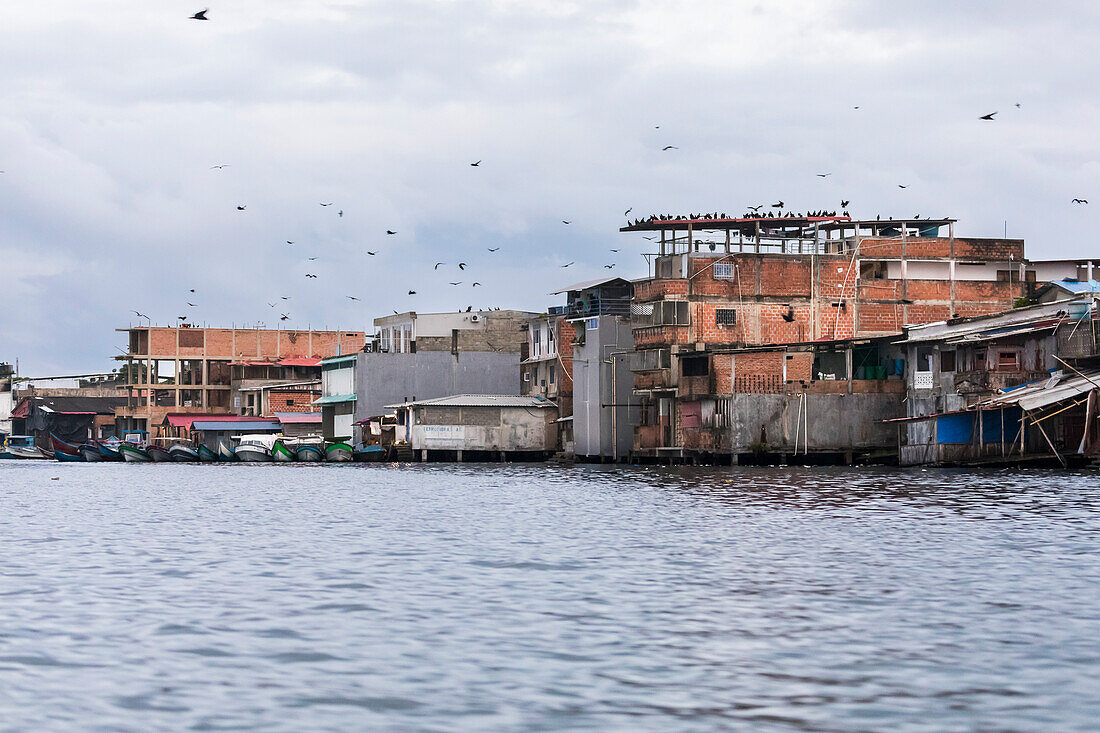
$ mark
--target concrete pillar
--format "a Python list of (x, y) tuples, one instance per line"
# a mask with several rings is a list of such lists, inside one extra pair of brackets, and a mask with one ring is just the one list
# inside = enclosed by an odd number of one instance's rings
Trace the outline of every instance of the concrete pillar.
[(428, 458), (428, 450), (426, 449), (422, 449), (421, 452), (421, 461), (423, 462), (427, 462)]
[(456, 453), (456, 458), (457, 462), (463, 462), (463, 451), (461, 450), (457, 450)]

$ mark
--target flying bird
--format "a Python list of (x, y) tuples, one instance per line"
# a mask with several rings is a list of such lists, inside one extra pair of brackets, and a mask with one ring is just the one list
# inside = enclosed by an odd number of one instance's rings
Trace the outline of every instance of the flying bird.
[[(655, 237), (644, 237), (642, 238), (648, 241), (654, 241), (655, 239)], [(617, 251), (615, 250), (614, 250), (612, 251)]]
[(318, 275), (314, 274), (306, 273), (308, 274), (304, 275), (308, 278), (316, 279)]
[(239, 211), (243, 211), (246, 209), (246, 205), (239, 205), (235, 208)]
[(994, 116), (999, 112), (994, 112), (979, 117), (980, 120), (994, 121)]
[(815, 175), (818, 177), (825, 178), (831, 175), (831, 172), (827, 173), (821, 173)]
[(326, 203), (321, 201), (320, 206), (325, 207), (333, 205), (333, 202), (328, 202)]
[(211, 169), (224, 169), (225, 167), (229, 167), (229, 164), (219, 164), (211, 166)]
[(462, 262), (458, 263), (459, 270), (464, 270), (466, 266), (466, 263)]
[(1016, 102), (1014, 106), (1017, 108), (1021, 108), (1021, 104)]
[(472, 167), (479, 167), (482, 161), (479, 159), (478, 161), (470, 163), (471, 168)]
[(614, 268), (615, 265), (613, 264), (606, 264), (608, 265), (604, 265), (604, 268), (609, 270)]
[(353, 301), (358, 301), (361, 299), (360, 298), (353, 296), (348, 295), (347, 298)]
[(408, 295), (415, 295), (417, 291), (413, 290), (409, 290), (408, 293)]
[(438, 267), (446, 263), (444, 262), (438, 262), (434, 264), (433, 270), (438, 270)]
[(909, 186), (907, 183), (906, 185), (898, 184), (898, 187), (902, 189), (905, 189), (909, 187)]
[(386, 232), (387, 235), (394, 235), (397, 233), (396, 231), (387, 229)]
[(272, 303), (267, 303), (268, 306), (272, 308), (274, 308), (276, 304)]
[(624, 215), (624, 217), (629, 215), (632, 211), (632, 207), (626, 210), (623, 215)]
[(312, 257), (306, 258), (310, 261), (314, 261), (318, 259), (318, 257), (314, 256), (316, 257)]
[(476, 287), (481, 285), (481, 283), (479, 282), (474, 282), (473, 284), (472, 282), (472, 287)]
[(1074, 198), (1071, 203), (1080, 204), (1088, 204), (1088, 200), (1079, 198)]
[(853, 106), (853, 109), (856, 110), (860, 109), (860, 106)]
[(197, 12), (188, 18), (190, 19), (204, 21), (209, 20), (206, 16), (209, 9), (208, 8)]
[(338, 217), (342, 218), (344, 214), (343, 210), (339, 210), (338, 213)]
[(566, 268), (576, 263), (573, 261), (570, 262), (561, 266), (562, 268)]
[(189, 319), (188, 318), (187, 316), (177, 316), (177, 319), (181, 321), (185, 321)]
[(378, 253), (374, 251), (367, 251), (367, 254), (371, 256), (374, 256)]
[(462, 281), (458, 281), (456, 282), (450, 282), (449, 284), (453, 286), (456, 286), (462, 284)]
[(288, 240), (285, 242), (289, 245), (292, 245), (296, 242), (289, 240)]
[(197, 305), (193, 303), (189, 302), (187, 302), (187, 305), (191, 307), (197, 307)]
[(191, 289), (188, 291), (192, 293), (196, 292), (195, 289)]
[(749, 206), (748, 209), (754, 212), (759, 212), (762, 207), (763, 209), (763, 205), (760, 205), (756, 206)]
[(614, 253), (617, 253), (621, 250), (617, 249), (610, 249), (610, 251)]
[(495, 247), (497, 248), (488, 248), (488, 251), (493, 252), (499, 251), (500, 247)]
[(678, 147), (672, 145), (668, 145), (664, 147), (663, 146), (662, 151), (667, 151), (673, 149), (678, 149)]
[(145, 314), (143, 314), (135, 310), (131, 311), (136, 314), (139, 318), (148, 318), (150, 317)]
[(770, 208), (777, 208), (781, 209), (784, 207), (785, 203), (781, 200), (779, 202), (771, 205)]
[(289, 319), (289, 314), (281, 314), (280, 319), (280, 321), (285, 321)]
[(571, 223), (571, 222), (566, 220), (562, 220), (562, 223), (566, 225), (572, 224)]
[(281, 299), (284, 300), (289, 300), (290, 298), (290, 296), (281, 296)]
[(841, 203), (841, 208), (845, 210), (848, 206), (850, 202), (850, 200), (842, 200)]

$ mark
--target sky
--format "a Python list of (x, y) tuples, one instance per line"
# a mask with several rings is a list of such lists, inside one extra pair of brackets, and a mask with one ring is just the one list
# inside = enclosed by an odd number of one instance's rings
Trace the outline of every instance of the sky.
[[(955, 217), (957, 236), (1022, 236), (1030, 259), (1100, 255), (1093, 233), (1100, 200), (1099, 4), (1088, 2), (1032, 3), (1004, 1), (897, 3), (853, 1), (501, 0), (198, 0), (37, 0), (5, 8), (0, 43), (0, 362), (17, 360), (26, 377), (109, 371), (139, 310), (157, 324), (174, 324), (179, 315), (199, 325), (373, 330), (372, 319), (396, 311), (500, 307), (540, 311), (563, 300), (550, 291), (608, 274), (643, 277), (649, 242), (617, 230), (629, 215), (743, 210), (782, 199), (791, 210), (836, 209), (848, 198), (852, 216)], [(208, 22), (188, 19), (208, 6)]]

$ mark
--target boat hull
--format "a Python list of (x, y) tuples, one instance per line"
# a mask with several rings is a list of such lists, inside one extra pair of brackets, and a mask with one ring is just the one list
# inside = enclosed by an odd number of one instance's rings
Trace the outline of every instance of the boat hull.
[(9, 446), (8, 451), (15, 459), (32, 460), (43, 460), (52, 457), (38, 447), (23, 447)]
[(218, 459), (218, 455), (213, 451), (204, 445), (200, 445), (197, 450), (198, 458), (200, 462), (216, 462)]
[(379, 462), (383, 461), (386, 455), (386, 450), (380, 446), (367, 446), (356, 449), (353, 453), (353, 457), (355, 461), (366, 462)]
[(106, 461), (121, 461), (122, 457), (117, 446), (108, 446), (101, 443), (98, 447), (101, 456), (101, 460)]
[(167, 450), (174, 462), (196, 462), (200, 460), (197, 451), (186, 446), (179, 445), (175, 445)]
[(238, 461), (238, 458), (232, 449), (226, 446), (224, 442), (219, 442), (217, 454), (219, 461), (228, 462)]
[(322, 447), (310, 445), (299, 446), (296, 451), (297, 460), (301, 462), (324, 462), (324, 453)]
[(171, 455), (168, 450), (159, 446), (149, 445), (146, 450), (153, 462), (170, 462), (173, 460)]
[(137, 446), (124, 445), (119, 448), (120, 454), (125, 462), (133, 462), (138, 463), (151, 462), (151, 458), (145, 450)]
[(59, 461), (64, 462), (83, 462), (86, 460), (80, 455), (73, 455), (59, 451), (54, 451), (54, 458)]
[(349, 462), (353, 459), (351, 446), (345, 443), (336, 443), (326, 447), (326, 461), (331, 462)]
[(80, 456), (80, 446), (64, 441), (58, 438), (51, 433), (50, 439), (51, 441), (51, 447), (54, 452), (58, 452), (73, 456)]
[(290, 449), (281, 441), (277, 440), (273, 445), (272, 452), (272, 459), (276, 462), (292, 462), (296, 460), (295, 452)]
[(272, 462), (272, 453), (266, 449), (259, 446), (250, 445), (248, 446), (238, 446), (234, 451), (238, 460), (244, 462)]
[(89, 462), (103, 462), (103, 457), (98, 446), (94, 444), (85, 444), (80, 447), (80, 454), (84, 461)]

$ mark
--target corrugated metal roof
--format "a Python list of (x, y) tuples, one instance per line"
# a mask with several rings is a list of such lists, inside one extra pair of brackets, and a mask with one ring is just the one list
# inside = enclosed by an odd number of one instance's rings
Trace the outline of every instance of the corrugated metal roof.
[(995, 396), (981, 405), (985, 407), (997, 408), (1018, 404), (1022, 409), (1030, 411), (1042, 407), (1073, 398), (1097, 388), (1100, 383), (1100, 370), (1061, 378), (1054, 377), (1050, 379), (1017, 388)]
[(330, 357), (322, 360), (321, 363), (322, 368), (326, 370), (349, 364), (354, 364), (356, 360), (356, 355), (349, 355), (334, 357)]
[(1052, 281), (1050, 284), (1058, 287), (1075, 294), (1094, 293), (1100, 293), (1100, 281), (1094, 280), (1089, 280), (1083, 281), (1062, 279), (1064, 280)]
[(227, 420), (213, 420), (209, 421), (194, 421), (193, 428), (200, 431), (232, 431), (244, 433), (270, 431), (279, 431), (281, 428), (278, 422), (260, 422), (254, 421), (242, 422)]
[(581, 282), (553, 292), (549, 295), (556, 295), (573, 291), (578, 291), (587, 289), (612, 282), (617, 280), (621, 280), (629, 285), (630, 281), (617, 276), (613, 276), (589, 281)]
[(296, 413), (276, 412), (275, 415), (282, 424), (305, 424), (320, 423), (322, 420), (322, 414), (318, 412), (300, 413)]
[(197, 421), (213, 421), (243, 423), (250, 422), (264, 422), (264, 419), (250, 416), (242, 416), (219, 414), (167, 414), (166, 421), (169, 426), (190, 428)]
[(316, 405), (320, 405), (333, 404), (354, 401), (356, 400), (356, 395), (352, 393), (348, 394), (332, 395), (319, 398), (313, 401), (311, 404)]
[(385, 406), (388, 410), (390, 408), (418, 406), (487, 407), (499, 407), (532, 408), (557, 407), (554, 402), (545, 398), (532, 396), (479, 394), (459, 394), (440, 398), (421, 400)]

